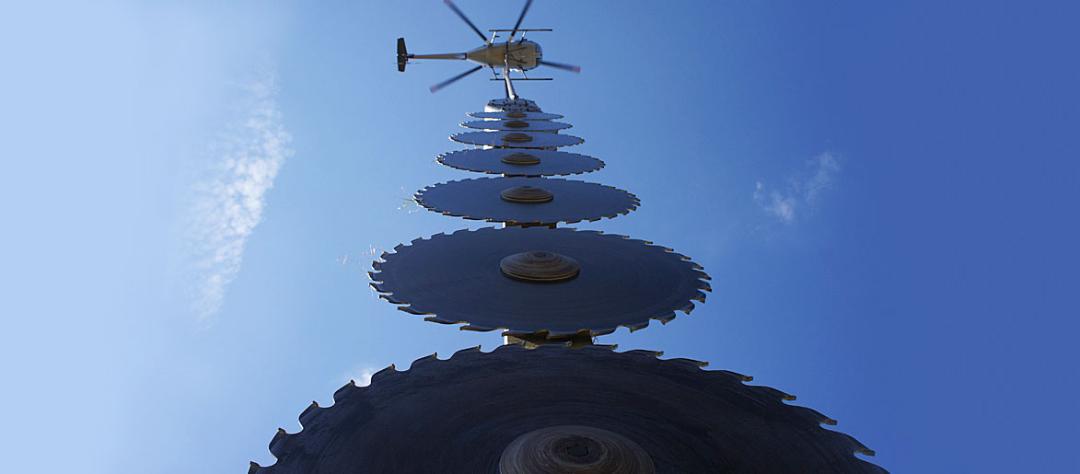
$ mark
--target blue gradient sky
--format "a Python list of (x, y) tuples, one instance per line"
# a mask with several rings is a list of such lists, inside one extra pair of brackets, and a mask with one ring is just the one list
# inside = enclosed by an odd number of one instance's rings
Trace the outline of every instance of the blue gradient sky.
[[(651, 240), (696, 258), (714, 277), (709, 303), (667, 325), (604, 338), (623, 349), (648, 348), (751, 375), (841, 422), (838, 427), (879, 452), (874, 461), (895, 472), (1064, 472), (1080, 470), (1073, 445), (1079, 437), (1077, 357), (1080, 171), (1080, 67), (1075, 59), (1079, 7), (1072, 3), (936, 2), (897, 5), (880, 2), (582, 2), (538, 0), (526, 24), (557, 29), (537, 37), (549, 59), (583, 65), (581, 76), (552, 70), (556, 82), (523, 84), (519, 92), (572, 123), (587, 143), (572, 150), (605, 159), (609, 167), (582, 178), (622, 187), (643, 199), (638, 212), (585, 226)], [(6, 424), (0, 439), (8, 472), (244, 472), (247, 461), (273, 462), (266, 446), (278, 426), (297, 431), (296, 417), (313, 399), (328, 405), (335, 388), (369, 371), (479, 344), (490, 350), (500, 338), (422, 322), (375, 298), (365, 284), (371, 250), (477, 224), (400, 206), (420, 186), (470, 176), (433, 163), (435, 153), (462, 148), (446, 139), (465, 115), (502, 93), (498, 85), (474, 76), (432, 96), (425, 87), (468, 68), (458, 63), (415, 64), (405, 75), (394, 71), (393, 39), (404, 35), (413, 51), (457, 51), (476, 47), (474, 35), (437, 0), (380, 3), (152, 2), (39, 3), (5, 6), (0, 17), (0, 128), (5, 146), (0, 184), (2, 281), (0, 349), (5, 384), (0, 393)], [(236, 211), (245, 223), (217, 241), (191, 228), (210, 222), (203, 205), (219, 184), (252, 198)], [(460, 0), (480, 28), (512, 26), (519, 3)], [(196, 268), (210, 241), (243, 252), (217, 266)], [(209, 274), (232, 279), (208, 310), (200, 284)], [(250, 180), (237, 183), (220, 166), (240, 155)]]

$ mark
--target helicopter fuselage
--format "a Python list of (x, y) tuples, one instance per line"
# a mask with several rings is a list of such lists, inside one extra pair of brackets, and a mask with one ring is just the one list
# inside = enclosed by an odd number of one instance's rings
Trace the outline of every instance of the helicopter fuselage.
[(506, 42), (488, 44), (465, 53), (468, 60), (488, 67), (501, 68), (508, 65), (511, 70), (524, 71), (536, 68), (542, 58), (542, 49), (538, 43), (528, 40), (521, 40), (510, 43), (508, 47)]

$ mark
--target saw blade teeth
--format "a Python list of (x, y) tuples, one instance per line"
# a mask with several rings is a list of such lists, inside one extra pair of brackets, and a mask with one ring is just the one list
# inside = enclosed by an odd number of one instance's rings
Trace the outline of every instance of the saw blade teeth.
[(414, 369), (425, 366), (438, 361), (438, 353), (432, 353), (432, 354), (417, 359), (412, 362), (409, 369), (411, 371)]
[(406, 302), (397, 299), (393, 297), (391, 293), (379, 293), (378, 297), (392, 304), (399, 305), (406, 304)]
[(654, 358), (658, 359), (663, 356), (664, 352), (660, 351), (641, 349), (636, 349), (623, 352), (621, 353), (625, 354), (629, 354), (639, 356)]
[(806, 417), (816, 423), (825, 425), (834, 426), (837, 424), (837, 420), (831, 418), (809, 407), (798, 406), (799, 411), (803, 413)]
[(695, 307), (695, 306), (692, 302), (688, 302), (687, 304), (680, 308), (678, 308), (678, 310), (683, 312), (683, 313), (688, 315), (692, 312)]
[(698, 282), (698, 288), (705, 291), (710, 292), (714, 291), (713, 290), (711, 286), (707, 281), (699, 279)]
[(459, 324), (463, 321), (456, 321), (444, 319), (440, 317), (436, 316), (427, 316), (423, 319), (426, 321), (447, 325)]
[(249, 469), (248, 474), (257, 474), (257, 472), (264, 468), (257, 463), (253, 461), (252, 461), (250, 462), (249, 463)]
[(843, 438), (850, 444), (852, 452), (869, 456), (876, 456), (876, 452), (865, 445), (853, 437), (847, 434), (830, 430), (825, 430)]
[(746, 375), (739, 373), (727, 370), (716, 370), (709, 372), (715, 374), (722, 375), (735, 378), (743, 383), (750, 382), (754, 380), (753, 376)]
[(667, 362), (689, 366), (700, 369), (708, 366), (709, 362), (694, 359), (686, 358), (673, 358), (671, 359), (666, 359)]
[(693, 301), (697, 301), (701, 303), (705, 303), (706, 301), (707, 296), (704, 292), (700, 291), (697, 291), (697, 294), (693, 297), (692, 298)]
[(785, 401), (792, 401), (797, 398), (794, 396), (774, 388), (766, 386), (755, 386), (751, 388), (769, 398)]
[(321, 408), (316, 401), (313, 401), (300, 415), (298, 419), (302, 427), (310, 426), (312, 419), (317, 415)]
[(336, 405), (360, 388), (351, 380), (334, 392), (333, 397), (334, 403)]
[(617, 327), (610, 327), (608, 328), (604, 328), (592, 330), (590, 334), (591, 337), (596, 337), (608, 335), (614, 333)]
[(411, 304), (407, 306), (398, 306), (397, 309), (401, 311), (416, 315), (427, 315), (432, 313), (423, 311), (413, 307)]
[(467, 348), (456, 351), (450, 358), (455, 358), (459, 356), (465, 356), (479, 354), (481, 353), (481, 345), (476, 346)]
[(656, 320), (665, 325), (672, 321), (676, 318), (676, 313), (672, 311), (652, 318)]
[(699, 270), (694, 270), (694, 272), (697, 276), (700, 279), (708, 281), (712, 280), (711, 276), (704, 272)]
[(377, 382), (385, 379), (398, 373), (394, 364), (392, 364), (372, 374), (371, 379), (371, 385), (373, 385)]
[(465, 331), (485, 332), (489, 332), (494, 330), (497, 328), (470, 324), (462, 326), (458, 329)]
[(269, 451), (278, 459), (285, 457), (287, 450), (287, 446), (290, 435), (282, 428), (278, 428), (269, 445)]
[(649, 324), (649, 320), (639, 322), (635, 323), (625, 324), (623, 326), (628, 328), (630, 332), (634, 332), (646, 328)]

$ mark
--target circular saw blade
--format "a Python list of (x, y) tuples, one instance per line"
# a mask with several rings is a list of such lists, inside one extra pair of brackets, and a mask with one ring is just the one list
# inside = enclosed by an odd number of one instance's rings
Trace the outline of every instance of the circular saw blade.
[[(531, 225), (579, 222), (583, 220), (594, 221), (604, 218), (613, 218), (636, 209), (640, 202), (636, 196), (626, 191), (604, 185), (579, 181), (547, 178), (505, 177), (501, 178), (483, 178), (452, 181), (427, 187), (417, 192), (415, 196), (416, 202), (429, 210), (451, 216), (505, 223)], [(545, 190), (555, 196), (551, 201), (540, 203), (521, 203), (508, 201), (502, 198), (501, 191), (520, 186), (528, 186)]]
[(531, 165), (508, 164), (502, 160), (509, 155), (522, 152), (521, 150), (497, 148), (493, 149), (469, 149), (450, 152), (439, 155), (436, 160), (440, 164), (461, 170), (509, 176), (559, 176), (585, 173), (598, 170), (606, 166), (603, 161), (590, 156), (553, 150), (532, 150), (525, 152), (537, 158), (541, 162)]
[(510, 119), (512, 120), (477, 120), (464, 122), (460, 125), (466, 128), (490, 131), (515, 131), (538, 132), (554, 132), (571, 128), (572, 124), (550, 121), (541, 121), (537, 120), (529, 121)]
[(526, 112), (542, 112), (539, 106), (532, 100), (524, 99), (519, 97), (514, 99), (506, 98), (493, 99), (488, 102), (485, 107), (485, 111), (490, 112), (511, 112), (515, 111)]
[(373, 375), (369, 386), (359, 387), (351, 382), (334, 393), (334, 405), (325, 409), (314, 403), (299, 416), (302, 431), (291, 435), (280, 429), (268, 447), (278, 461), (268, 468), (252, 463), (250, 474), (377, 472), (451, 472), (496, 473), (509, 445), (532, 432), (570, 425), (614, 433), (630, 441), (648, 458), (657, 473), (752, 472), (822, 472), (885, 473), (880, 467), (857, 458), (853, 453), (874, 454), (853, 437), (820, 426), (836, 422), (814, 410), (784, 403), (795, 398), (776, 389), (744, 384), (752, 378), (723, 370), (702, 370), (703, 363), (686, 359), (659, 359), (660, 353), (647, 351), (618, 352), (596, 347), (573, 349), (552, 346), (529, 350), (510, 344), (485, 354), (477, 348), (460, 351), (445, 361), (433, 355), (414, 361), (408, 371), (399, 372), (392, 366)]
[[(550, 113), (536, 112), (519, 112), (512, 115), (507, 112), (474, 112), (467, 114), (471, 117), (479, 119), (519, 120), (554, 120), (563, 118), (563, 115)], [(518, 115), (523, 114), (523, 116)]]
[[(513, 131), (502, 131), (498, 132), (465, 132), (452, 135), (449, 139), (462, 143), (481, 146), (488, 146), (510, 148), (543, 149), (551, 149), (568, 146), (578, 145), (584, 142), (584, 139), (575, 136), (550, 133), (536, 133)], [(515, 141), (507, 139), (516, 136), (527, 136), (529, 141)]]
[[(447, 324), (466, 324), (462, 329), (485, 331), (504, 329), (508, 335), (542, 335), (553, 338), (584, 334), (592, 336), (609, 334), (622, 325), (633, 331), (646, 327), (651, 319), (667, 322), (674, 318), (676, 309), (688, 314), (694, 307), (693, 301), (704, 302), (708, 275), (688, 258), (669, 249), (624, 236), (563, 228), (558, 229), (509, 227), (501, 229), (460, 230), (451, 234), (437, 234), (428, 239), (416, 239), (409, 245), (398, 245), (393, 253), (384, 253), (373, 265), (371, 286), (384, 298), (410, 314), (427, 315), (426, 320)], [(579, 263), (580, 273), (573, 279), (552, 283), (519, 281), (504, 275), (500, 269), (502, 259), (515, 254), (535, 251), (548, 252), (568, 257)]]

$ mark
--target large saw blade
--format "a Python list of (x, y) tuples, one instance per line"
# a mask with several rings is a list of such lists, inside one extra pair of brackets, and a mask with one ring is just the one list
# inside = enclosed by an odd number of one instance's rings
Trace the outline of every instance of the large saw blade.
[[(874, 453), (851, 436), (821, 427), (836, 422), (812, 409), (784, 403), (795, 398), (775, 389), (744, 384), (751, 378), (728, 371), (701, 370), (703, 363), (685, 359), (659, 359), (659, 353), (646, 351), (617, 352), (597, 347), (573, 349), (552, 346), (529, 350), (511, 344), (485, 354), (477, 348), (460, 351), (445, 361), (434, 355), (415, 361), (408, 371), (399, 372), (392, 366), (373, 375), (369, 386), (359, 387), (351, 382), (334, 393), (334, 406), (323, 408), (314, 403), (300, 415), (301, 431), (292, 435), (280, 429), (269, 445), (277, 463), (264, 468), (252, 462), (251, 474), (402, 473), (498, 473), (543, 454), (574, 463), (588, 452), (583, 449), (565, 454), (544, 447), (582, 448), (601, 444), (618, 448), (598, 454), (636, 463), (639, 468), (629, 472), (684, 473), (817, 473), (822, 472), (881, 473), (886, 471), (853, 455)], [(549, 444), (526, 443), (539, 433), (547, 434)], [(608, 472), (597, 470), (574, 470), (578, 472)]]
[(566, 123), (542, 120), (535, 120), (529, 121), (512, 119), (510, 120), (477, 120), (464, 122), (460, 125), (466, 128), (490, 131), (516, 131), (539, 132), (553, 132), (572, 128), (571, 124)]
[(461, 170), (509, 176), (559, 176), (585, 173), (598, 170), (606, 166), (603, 161), (590, 156), (553, 150), (532, 150), (526, 151), (511, 149), (493, 148), (495, 149), (471, 149), (454, 151), (439, 155), (435, 160), (441, 164)]
[[(636, 196), (626, 191), (604, 185), (579, 181), (559, 179), (514, 177), (510, 178), (483, 178), (452, 181), (427, 187), (417, 192), (415, 196), (416, 202), (429, 210), (451, 216), (517, 225), (532, 225), (580, 222), (584, 220), (593, 221), (625, 214), (637, 208), (640, 202)], [(519, 202), (506, 198), (504, 194), (522, 186), (550, 193), (552, 200), (545, 202)]]
[(537, 133), (513, 131), (514, 132), (465, 132), (452, 135), (449, 139), (462, 143), (481, 146), (488, 146), (510, 148), (543, 149), (551, 149), (568, 146), (578, 145), (584, 142), (584, 139), (575, 136), (550, 133)]
[(468, 114), (471, 117), (479, 119), (519, 120), (555, 120), (564, 117), (558, 114), (539, 112), (473, 112)]
[[(428, 239), (416, 239), (409, 245), (398, 245), (393, 253), (384, 253), (373, 265), (371, 286), (385, 299), (407, 312), (427, 316), (426, 320), (447, 324), (466, 324), (462, 329), (485, 331), (505, 328), (507, 335), (543, 335), (554, 338), (585, 334), (592, 336), (609, 334), (622, 325), (634, 330), (646, 327), (652, 318), (665, 323), (674, 318), (676, 309), (688, 314), (694, 307), (693, 301), (704, 302), (708, 276), (687, 257), (660, 246), (618, 235), (564, 228), (555, 229), (510, 227), (502, 229), (488, 228), (435, 235)], [(509, 257), (537, 253), (557, 256), (580, 270), (575, 277), (566, 277), (557, 282), (523, 281), (504, 265)]]

